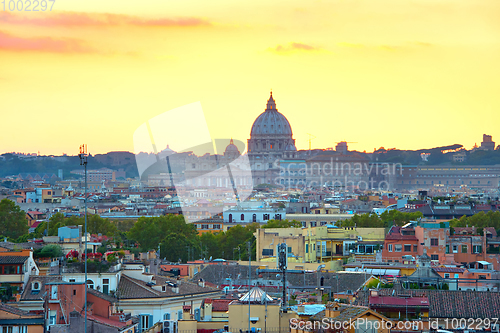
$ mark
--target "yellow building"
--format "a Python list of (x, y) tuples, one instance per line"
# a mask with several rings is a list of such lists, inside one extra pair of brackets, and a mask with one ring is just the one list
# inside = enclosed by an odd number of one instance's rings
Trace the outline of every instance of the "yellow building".
[[(238, 300), (233, 300), (228, 304), (226, 313), (214, 316), (214, 304), (216, 300), (209, 301), (205, 300), (203, 304), (202, 316), (197, 320), (192, 316), (186, 316), (181, 320), (178, 321), (177, 326), (179, 332), (190, 333), (195, 333), (199, 330), (204, 329), (224, 329), (230, 332), (248, 331), (249, 327), (251, 332), (289, 332), (289, 323), (292, 318), (298, 318), (297, 313), (292, 311), (282, 312), (279, 300), (274, 299), (258, 287), (254, 287)], [(224, 300), (217, 300), (222, 304)]]
[(302, 262), (304, 261), (304, 253), (305, 239), (303, 235), (302, 228), (260, 228), (255, 231), (257, 260), (260, 260), (268, 258), (275, 258), (277, 245), (281, 243), (286, 243), (289, 249), (289, 253), (293, 254), (293, 257), (299, 257), (297, 261)]
[(359, 252), (373, 254), (376, 249), (383, 244), (385, 236), (385, 232), (384, 228), (335, 227), (332, 225), (304, 228), (283, 228), (257, 229), (255, 233), (256, 240), (257, 260), (275, 260), (276, 253), (276, 246), (280, 243), (287, 243), (289, 254), (289, 262), (321, 263), (328, 262), (344, 258), (348, 256), (353, 252)]
[(304, 257), (306, 262), (326, 262), (349, 256), (351, 249), (357, 248), (357, 245), (370, 246), (373, 250), (377, 244), (383, 244), (385, 237), (385, 232), (384, 228), (367, 228), (345, 227), (334, 227), (330, 225), (319, 227), (301, 229), (305, 238), (305, 250)]
[(254, 287), (239, 299), (234, 301), (229, 304), (229, 332), (247, 331), (250, 325), (250, 331), (263, 332), (269, 331), (276, 332), (289, 331), (289, 323), (291, 318), (299, 318), (295, 312), (290, 312), (282, 313), (279, 300), (274, 299), (258, 287)]
[(322, 207), (311, 208), (311, 214), (315, 214), (313, 215), (320, 214), (340, 214), (340, 207), (336, 205), (326, 205)]

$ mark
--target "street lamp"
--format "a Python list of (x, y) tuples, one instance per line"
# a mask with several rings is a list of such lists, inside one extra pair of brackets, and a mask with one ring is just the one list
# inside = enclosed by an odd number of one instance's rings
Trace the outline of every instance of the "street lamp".
[(80, 165), (84, 166), (85, 183), (84, 192), (84, 207), (85, 233), (84, 235), (85, 239), (85, 248), (84, 252), (85, 256), (85, 261), (84, 265), (85, 269), (85, 303), (84, 307), (85, 313), (84, 326), (84, 332), (87, 333), (87, 279), (88, 281), (87, 272), (87, 167), (88, 159), (87, 146), (88, 145), (84, 144), (80, 146), (79, 156), (80, 160)]

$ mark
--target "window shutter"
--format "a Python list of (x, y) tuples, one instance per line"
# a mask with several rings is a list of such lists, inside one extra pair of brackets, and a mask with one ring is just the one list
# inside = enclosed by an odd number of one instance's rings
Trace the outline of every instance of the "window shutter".
[(153, 315), (148, 315), (149, 319), (148, 317), (148, 325), (149, 325), (148, 329), (153, 326)]

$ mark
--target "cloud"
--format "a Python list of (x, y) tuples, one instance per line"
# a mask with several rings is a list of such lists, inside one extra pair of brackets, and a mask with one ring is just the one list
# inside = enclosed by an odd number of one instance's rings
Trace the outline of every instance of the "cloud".
[(29, 38), (19, 37), (0, 31), (0, 50), (17, 52), (22, 51), (33, 51), (57, 53), (90, 53), (95, 51), (88, 47), (80, 40), (67, 38), (63, 39), (55, 39), (48, 37), (37, 37)]
[(288, 53), (298, 51), (309, 51), (307, 52), (314, 51), (320, 51), (323, 49), (306, 44), (294, 42), (292, 42), (284, 46), (282, 45), (278, 45), (274, 48), (271, 48), (270, 51), (277, 53)]
[(205, 19), (192, 17), (169, 18), (147, 19), (136, 16), (125, 15), (121, 14), (97, 13), (58, 12), (48, 14), (41, 17), (36, 17), (24, 16), (20, 14), (15, 14), (7, 12), (0, 12), (0, 22), (4, 23), (20, 25), (30, 25), (50, 27), (92, 27), (115, 26), (123, 25), (148, 27), (183, 27), (206, 26), (212, 24)]

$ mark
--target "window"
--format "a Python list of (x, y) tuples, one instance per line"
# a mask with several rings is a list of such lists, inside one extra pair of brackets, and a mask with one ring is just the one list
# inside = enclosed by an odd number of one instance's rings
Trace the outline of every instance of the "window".
[(72, 283), (76, 282), (76, 280), (74, 279), (69, 279), (69, 282)]
[(459, 274), (454, 274), (454, 278), (458, 279), (459, 278)]
[(395, 244), (395, 252), (402, 252), (402, 245), (400, 244)]
[(482, 246), (478, 245), (473, 245), (473, 253), (478, 254), (478, 253), (482, 253)]
[(306, 244), (305, 248), (305, 252), (308, 253), (309, 251), (308, 252), (309, 248), (309, 244)]
[(94, 289), (94, 282), (92, 280), (88, 279), (87, 282), (87, 287), (91, 289)]
[(439, 260), (439, 255), (435, 254), (432, 254), (431, 256), (431, 260)]
[(74, 289), (73, 292), (73, 296), (76, 296), (76, 289)]
[(458, 253), (458, 246), (457, 245), (453, 245), (452, 247), (453, 253)]
[(49, 310), (49, 325), (54, 325), (56, 324), (57, 312), (56, 310)]
[(140, 330), (143, 331), (144, 331), (150, 328), (152, 324), (152, 315), (146, 314), (141, 314), (140, 317)]
[[(274, 249), (263, 249), (262, 251), (262, 255), (265, 256), (273, 256), (274, 252)], [(307, 247), (307, 244), (306, 245)]]
[(444, 278), (449, 278), (450, 276), (450, 274), (449, 273), (445, 273), (444, 276)]
[(28, 333), (28, 331), (27, 326), (20, 326), (19, 329), (19, 333)]
[(405, 244), (404, 247), (404, 252), (411, 252), (411, 247), (412, 249), (411, 245)]
[(436, 238), (431, 238), (431, 246), (438, 246), (438, 239)]
[(104, 294), (108, 294), (109, 292), (109, 279), (103, 279), (103, 287), (102, 291)]
[(56, 300), (58, 299), (58, 289), (57, 285), (52, 285), (51, 288), (51, 299)]
[(315, 221), (311, 221), (310, 225), (311, 223), (311, 227), (316, 227), (317, 226), (317, 222)]
[(244, 214), (241, 214), (241, 221), (244, 221)]
[(388, 250), (389, 252), (393, 252), (393, 245), (392, 244), (388, 244)]
[(253, 214), (252, 217), (252, 221), (254, 222), (258, 222), (256, 221), (257, 217), (256, 219), (256, 214)]
[(166, 313), (164, 313), (163, 318), (163, 320), (170, 320), (170, 313), (168, 312)]
[(417, 252), (417, 249), (418, 251), (417, 245), (413, 245), (413, 252)]
[(3, 326), (2, 329), (2, 333), (13, 333), (13, 326)]
[(467, 245), (462, 245), (461, 249), (461, 253), (468, 253), (467, 250)]
[(446, 245), (446, 249), (445, 253), (447, 254), (451, 253), (449, 251), (449, 245)]

